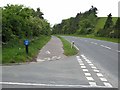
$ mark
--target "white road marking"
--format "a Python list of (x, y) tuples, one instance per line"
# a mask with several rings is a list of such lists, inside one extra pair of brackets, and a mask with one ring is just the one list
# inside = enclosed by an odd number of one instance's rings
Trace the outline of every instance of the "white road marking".
[(41, 62), (46, 60), (38, 59), (37, 58), (37, 62)]
[(86, 77), (87, 76), (91, 76), (91, 74), (89, 73), (84, 73)]
[(91, 77), (86, 77), (89, 81), (93, 81), (95, 80)]
[(85, 65), (82, 63), (80, 63), (80, 65)]
[(46, 51), (46, 54), (51, 54), (51, 52), (50, 51)]
[(112, 49), (110, 47), (102, 45), (99, 46), (101, 46), (108, 49)]
[(93, 42), (90, 43), (97, 45), (97, 43)]
[(81, 68), (86, 68), (86, 66), (81, 66)]
[[(112, 87), (112, 85), (111, 84), (106, 82), (107, 80), (108, 79), (104, 78), (102, 73), (98, 73), (101, 72), (93, 65), (95, 64), (91, 64), (93, 63), (89, 61), (91, 60), (89, 60), (83, 55), (80, 56), (90, 65), (94, 72), (96, 72), (96, 73), (99, 78), (104, 84), (106, 87)], [(86, 77), (88, 80), (89, 81), (94, 81), (94, 79), (92, 78), (90, 73), (86, 73), (87, 72), (84, 73)], [(89, 82), (90, 86), (97, 86), (95, 82)], [(106, 46), (100, 45), (108, 49), (112, 49)], [(83, 71), (87, 71), (88, 72), (88, 69), (83, 69)], [(86, 66), (80, 66), (84, 68)], [(83, 65), (85, 64), (80, 64)]]
[(90, 67), (93, 69), (98, 69), (94, 66)]
[(59, 60), (61, 57), (60, 56), (55, 59)]
[(119, 54), (120, 51), (116, 50)]
[(79, 48), (75, 45), (74, 46), (79, 52)]
[(67, 85), (63, 85), (53, 84), (46, 84), (32, 83), (26, 83), (12, 82), (0, 82), (0, 84), (7, 85), (16, 85), (29, 86), (44, 86), (57, 87), (97, 87), (106, 88), (106, 86), (98, 86), (84, 85), (69, 85), (71, 84)]
[(79, 56), (76, 56), (76, 58), (81, 60)]
[(100, 78), (101, 81), (107, 81), (107, 79), (105, 78)]
[(109, 83), (104, 82), (104, 85), (107, 87), (111, 87), (113, 86)]
[(95, 72), (99, 72), (100, 71), (96, 69), (92, 70)]
[(85, 72), (88, 72), (88, 69), (81, 69)]
[(47, 58), (47, 60), (52, 60), (49, 58)]
[(100, 73), (97, 73), (97, 76), (102, 77), (104, 76)]
[(91, 66), (95, 66), (93, 64), (89, 64)]
[(88, 64), (91, 64), (93, 62), (87, 61)]
[(90, 86), (97, 86), (95, 82), (89, 82)]

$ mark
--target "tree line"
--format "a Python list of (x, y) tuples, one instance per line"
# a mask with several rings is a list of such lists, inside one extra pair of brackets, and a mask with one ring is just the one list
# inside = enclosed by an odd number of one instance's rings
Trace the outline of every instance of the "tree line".
[(41, 12), (40, 8), (37, 8), (37, 10), (35, 10), (31, 8), (26, 7), (22, 5), (11, 5), (7, 4), (9, 5), (0, 8), (1, 10), (2, 8), (2, 42), (8, 42), (12, 40), (27, 38), (32, 38), (37, 37), (41, 35), (49, 35), (51, 34), (51, 30), (50, 23), (46, 22), (48, 21), (44, 19), (43, 15), (45, 15)]
[(92, 6), (89, 10), (83, 13), (81, 13), (81, 12), (76, 15), (75, 17), (71, 17), (67, 19), (62, 20), (62, 22), (53, 26), (53, 28), (52, 33), (55, 34), (72, 34), (85, 35), (92, 34), (96, 36), (107, 37), (116, 38), (120, 38), (120, 31), (119, 33), (120, 27), (120, 18), (118, 18), (115, 24), (113, 24), (111, 12), (108, 16), (106, 21), (104, 25), (104, 27), (102, 27), (99, 31), (98, 29), (96, 33), (95, 31), (95, 27), (98, 21), (99, 17), (98, 18), (97, 13), (98, 9), (96, 7)]

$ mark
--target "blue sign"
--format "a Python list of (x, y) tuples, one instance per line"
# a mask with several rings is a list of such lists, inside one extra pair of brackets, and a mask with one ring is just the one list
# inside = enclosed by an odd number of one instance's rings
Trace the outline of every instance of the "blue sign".
[(28, 40), (24, 40), (24, 45), (27, 45), (25, 46), (29, 45), (29, 41)]

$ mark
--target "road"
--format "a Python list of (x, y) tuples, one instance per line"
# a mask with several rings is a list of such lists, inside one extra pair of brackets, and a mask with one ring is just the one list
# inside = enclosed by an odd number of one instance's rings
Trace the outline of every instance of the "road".
[[(2, 66), (2, 82), (0, 82), (3, 86), (3, 88), (89, 88), (93, 87), (102, 88), (117, 88), (118, 86), (118, 52), (119, 52), (117, 48), (118, 48), (117, 44), (115, 43), (91, 39), (74, 37), (70, 36), (61, 36), (63, 37), (70, 42), (74, 41), (76, 46), (79, 50), (79, 54), (75, 56), (64, 58), (62, 58), (58, 60), (45, 60), (42, 62), (34, 62), (26, 64), (16, 65)], [(55, 37), (52, 37), (54, 42)], [(51, 54), (53, 52), (49, 50)], [(55, 44), (51, 44), (52, 46)]]
[(111, 78), (111, 81), (116, 80), (112, 83), (118, 84), (114, 82), (118, 82), (118, 53), (120, 53), (120, 51), (118, 49), (118, 44), (116, 43), (104, 41), (93, 39), (85, 38), (73, 37), (67, 36), (63, 36), (64, 38), (70, 42), (74, 41), (76, 46), (80, 49), (80, 55), (83, 54), (89, 58), (89, 60), (90, 60), (94, 63), (95, 63), (96, 66), (100, 68), (98, 69), (101, 69), (101, 71), (104, 71), (102, 72)]

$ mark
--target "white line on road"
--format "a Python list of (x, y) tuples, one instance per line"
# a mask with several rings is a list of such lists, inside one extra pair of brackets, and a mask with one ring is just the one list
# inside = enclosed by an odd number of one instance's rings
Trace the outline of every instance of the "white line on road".
[(109, 83), (104, 82), (104, 85), (107, 87), (111, 87), (113, 86)]
[(46, 51), (46, 54), (51, 54), (51, 52), (50, 51)]
[(89, 82), (90, 86), (97, 86), (95, 82)]
[(93, 64), (89, 64), (91, 66), (95, 66)]
[(79, 48), (75, 45), (74, 46), (79, 52)]
[(81, 66), (81, 68), (86, 68), (86, 66)]
[(93, 81), (95, 80), (91, 77), (86, 77), (89, 81)]
[(90, 67), (93, 69), (98, 69), (94, 66)]
[(99, 46), (101, 46), (108, 49), (112, 49), (110, 47), (102, 45)]
[(115, 50), (119, 53), (120, 51), (119, 50)]
[(83, 65), (84, 67), (84, 63), (80, 63), (81, 67)]
[(108, 88), (105, 86), (98, 86), (84, 85), (73, 85), (67, 84), (69, 85), (65, 85), (51, 84), (46, 84), (32, 83), (26, 83), (12, 82), (0, 82), (0, 84), (5, 85), (15, 85), (28, 86), (43, 86), (56, 87), (95, 87)]
[(88, 72), (88, 69), (81, 69), (85, 72)]
[(100, 73), (97, 73), (97, 76), (102, 77), (104, 76)]
[(76, 56), (76, 58), (81, 60), (79, 56)]
[(101, 72), (99, 70), (95, 69), (92, 71), (97, 72)]
[(101, 81), (107, 81), (107, 79), (105, 78), (100, 78)]
[(91, 74), (89, 73), (84, 73), (86, 77), (87, 76), (91, 76)]

